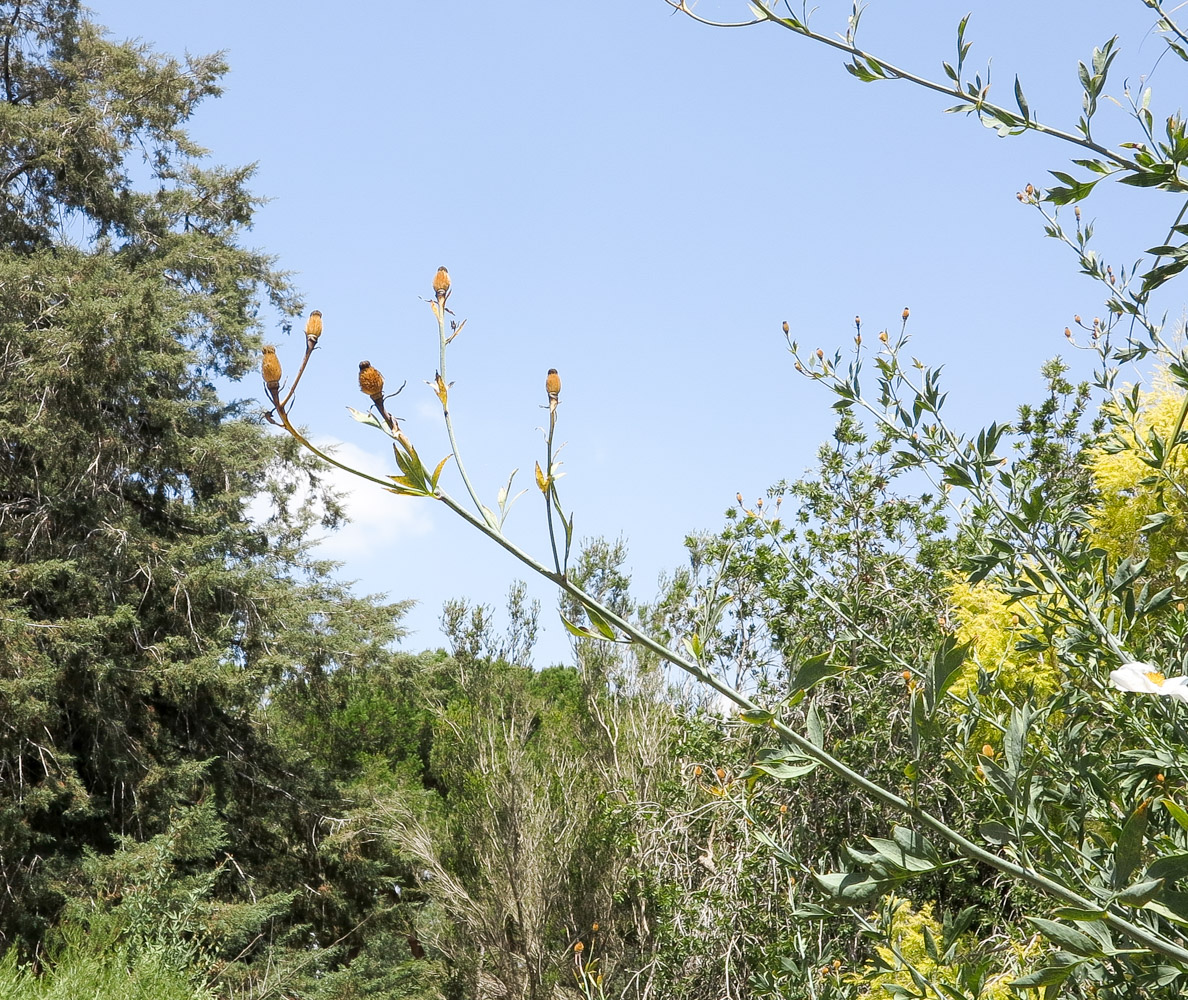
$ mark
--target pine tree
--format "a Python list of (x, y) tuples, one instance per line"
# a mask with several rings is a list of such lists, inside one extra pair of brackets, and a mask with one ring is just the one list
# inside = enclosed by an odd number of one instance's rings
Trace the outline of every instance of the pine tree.
[[(137, 44), (111, 42), (74, 0), (0, 2), (0, 401), (0, 941), (35, 941), (73, 887), (80, 888), (83, 853), (111, 853), (125, 837), (148, 840), (194, 803), (216, 801), (226, 851), (257, 890), (299, 886), (301, 867), (318, 864), (310, 852), (322, 788), (297, 747), (287, 747), (259, 720), (270, 691), (281, 679), (381, 657), (397, 632), (400, 607), (353, 599), (310, 555), (308, 533), (318, 520), (332, 525), (339, 514), (331, 498), (321, 505), (300, 498), (320, 495), (316, 474), (282, 438), (267, 431), (253, 402), (222, 400), (217, 385), (254, 371), (259, 352), (262, 302), (289, 316), (301, 307), (293, 288), (271, 258), (240, 243), (258, 202), (246, 188), (252, 169), (211, 167), (184, 129), (199, 102), (219, 94), (220, 57), (165, 58)], [(273, 516), (263, 525), (248, 518), (248, 506), (263, 494), (273, 499)]]

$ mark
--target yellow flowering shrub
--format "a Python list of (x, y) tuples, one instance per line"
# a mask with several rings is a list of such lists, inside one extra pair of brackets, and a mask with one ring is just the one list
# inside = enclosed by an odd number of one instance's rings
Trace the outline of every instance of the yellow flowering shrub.
[(1043, 653), (1018, 651), (1014, 648), (1027, 622), (1033, 619), (1037, 598), (1027, 598), (1011, 603), (1008, 595), (993, 585), (983, 581), (973, 585), (956, 579), (950, 586), (948, 594), (959, 643), (970, 643), (970, 654), (960, 676), (951, 689), (956, 695), (963, 695), (975, 684), (978, 668), (994, 674), (1002, 691), (1010, 698), (1032, 689), (1038, 699), (1050, 696), (1059, 689), (1060, 671), (1051, 649)]
[[(1142, 459), (1151, 455), (1144, 443), (1152, 430), (1163, 440), (1170, 440), (1179, 425), (1185, 401), (1184, 393), (1164, 377), (1156, 376), (1152, 390), (1139, 393), (1139, 409), (1131, 427), (1115, 423), (1115, 432), (1129, 447), (1117, 452), (1102, 444), (1091, 449), (1088, 460), (1095, 485), (1101, 497), (1091, 516), (1093, 541), (1117, 560), (1129, 557), (1150, 557), (1150, 573), (1157, 578), (1170, 574), (1176, 565), (1175, 552), (1188, 548), (1188, 446), (1175, 447), (1165, 460), (1163, 489), (1158, 482), (1149, 482), (1157, 471)], [(1159, 531), (1145, 536), (1140, 530), (1150, 515), (1162, 509), (1173, 519)]]
[[(895, 947), (875, 946), (879, 957), (892, 971), (878, 971), (872, 966), (847, 978), (851, 983), (860, 987), (863, 995), (873, 997), (895, 995), (900, 988), (915, 996), (918, 992), (907, 963), (928, 981), (954, 989), (960, 988), (959, 973), (978, 946), (978, 939), (971, 931), (961, 934), (952, 964), (941, 964), (930, 956), (925, 941), (925, 928), (939, 947), (943, 937), (943, 926), (933, 915), (933, 904), (927, 901), (916, 910), (908, 900), (892, 898), (893, 915), (890, 938)], [(1032, 942), (999, 950), (1009, 961), (1009, 967), (987, 976), (977, 1000), (1017, 1000), (1018, 996), (1007, 984), (1018, 977), (1037, 946)]]

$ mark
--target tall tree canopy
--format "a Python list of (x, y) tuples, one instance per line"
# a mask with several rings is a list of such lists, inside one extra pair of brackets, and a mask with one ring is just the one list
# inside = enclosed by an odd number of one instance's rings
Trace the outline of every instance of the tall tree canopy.
[[(109, 853), (124, 838), (151, 838), (199, 802), (214, 809), (242, 872), (269, 882), (263, 867), (300, 854), (316, 818), (316, 798), (297, 749), (285, 749), (255, 719), (279, 678), (379, 656), (396, 633), (399, 608), (353, 600), (308, 553), (308, 530), (339, 515), (334, 504), (302, 501), (321, 492), (314, 474), (288, 444), (265, 430), (252, 403), (222, 400), (215, 380), (242, 377), (260, 344), (262, 300), (284, 315), (300, 308), (295, 293), (272, 259), (241, 244), (257, 202), (246, 187), (252, 169), (211, 167), (184, 128), (202, 99), (219, 94), (220, 57), (165, 58), (137, 44), (111, 42), (73, 0), (0, 3), (0, 422), (0, 930), (0, 939), (34, 941), (80, 873), (84, 852)], [(273, 500), (267, 523), (248, 518), (249, 503)]]

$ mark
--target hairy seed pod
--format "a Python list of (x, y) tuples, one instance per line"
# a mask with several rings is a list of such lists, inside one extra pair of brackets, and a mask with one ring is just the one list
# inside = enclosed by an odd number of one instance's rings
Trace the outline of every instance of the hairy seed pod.
[(359, 363), (359, 389), (373, 400), (377, 405), (382, 407), (384, 382), (382, 374), (371, 365), (369, 361), (365, 360)]
[(266, 388), (273, 393), (279, 391), (282, 374), (281, 366), (274, 346), (269, 345), (263, 348), (263, 356), (261, 369)]
[(316, 345), (323, 329), (322, 314), (320, 310), (315, 310), (311, 312), (306, 324), (305, 331), (307, 342), (307, 349), (312, 351)]

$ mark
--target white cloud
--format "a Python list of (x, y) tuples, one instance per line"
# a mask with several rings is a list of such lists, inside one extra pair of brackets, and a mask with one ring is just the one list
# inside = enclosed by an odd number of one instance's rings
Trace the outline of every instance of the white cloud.
[[(389, 493), (377, 484), (359, 478), (337, 467), (327, 466), (322, 472), (334, 493), (338, 495), (347, 515), (347, 522), (322, 536), (317, 547), (319, 556), (349, 565), (364, 563), (405, 540), (425, 535), (433, 530), (428, 500)], [(351, 443), (328, 438), (314, 440), (315, 445), (345, 464), (381, 478), (397, 471), (392, 457), (370, 452)], [(250, 504), (247, 513), (251, 520), (264, 521), (273, 513), (268, 495), (260, 494)]]
[[(319, 553), (328, 558), (349, 562), (373, 556), (380, 550), (389, 549), (399, 541), (429, 533), (433, 527), (426, 499), (400, 496), (387, 492), (377, 484), (361, 479), (335, 467), (328, 467), (326, 476), (335, 492), (340, 495), (350, 522), (329, 534), (318, 544)], [(320, 438), (313, 443), (345, 464), (380, 477), (397, 473), (392, 457), (367, 451), (352, 443)]]

